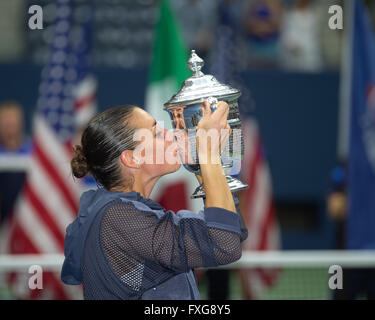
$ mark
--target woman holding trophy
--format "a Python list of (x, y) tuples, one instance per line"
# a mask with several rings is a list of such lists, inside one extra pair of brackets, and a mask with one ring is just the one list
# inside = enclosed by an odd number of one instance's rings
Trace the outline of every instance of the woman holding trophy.
[(67, 229), (65, 244), (65, 259), (61, 276), (64, 283), (71, 284), (83, 284), (85, 299), (200, 299), (195, 277), (192, 269), (199, 267), (213, 267), (230, 263), (239, 259), (241, 255), (241, 243), (247, 236), (247, 230), (240, 215), (226, 181), (220, 161), (220, 140), (211, 139), (204, 146), (200, 145), (200, 131), (213, 129), (218, 131), (227, 128), (228, 104), (220, 101), (214, 113), (206, 100), (202, 106), (203, 116), (198, 125), (199, 130), (197, 134), (198, 156), (207, 159), (206, 163), (200, 163), (203, 183), (206, 197), (204, 210), (198, 213), (183, 210), (176, 213), (166, 210), (155, 202), (148, 198), (156, 182), (162, 176), (179, 170), (180, 164), (169, 164), (141, 163), (134, 156), (135, 145), (132, 136), (137, 128), (149, 129), (153, 134), (153, 140), (148, 142), (155, 151), (162, 141), (164, 150), (170, 149), (170, 144), (176, 143), (163, 141), (165, 130), (157, 126), (155, 119), (141, 108), (130, 106), (112, 108), (98, 115), (89, 123), (82, 136), (82, 146), (75, 146), (75, 156), (72, 162), (72, 170), (75, 177), (80, 178), (90, 172), (102, 187), (85, 193), (81, 197), (78, 217)]
[[(186, 80), (179, 92), (164, 105), (170, 113), (175, 132), (168, 131), (158, 126), (156, 120), (147, 112), (137, 106), (122, 106), (113, 108), (101, 113), (92, 119), (82, 134), (81, 145), (74, 148), (75, 156), (70, 163), (74, 177), (81, 178), (90, 173), (101, 187), (88, 191), (81, 196), (78, 217), (68, 226), (65, 241), (65, 259), (61, 274), (62, 281), (67, 284), (83, 285), (84, 299), (201, 299), (193, 269), (201, 267), (214, 267), (231, 263), (241, 258), (241, 242), (247, 238), (247, 230), (238, 207), (238, 200), (231, 194), (248, 186), (224, 173), (223, 167), (229, 167), (222, 157), (222, 150), (232, 133), (231, 129), (240, 127), (237, 100), (241, 92), (221, 84), (213, 77), (200, 72), (203, 62), (193, 51), (188, 65), (194, 73), (192, 77)], [(149, 198), (153, 188), (161, 176), (177, 171), (181, 165), (180, 161), (173, 161), (178, 154), (187, 170), (195, 173), (201, 185), (191, 197), (205, 199), (204, 209), (197, 214), (183, 209), (176, 213), (167, 210)], [(222, 101), (215, 103), (214, 90)], [(139, 132), (144, 134), (139, 140)], [(191, 146), (190, 150), (186, 151), (186, 146)], [(192, 157), (192, 148), (196, 155)]]

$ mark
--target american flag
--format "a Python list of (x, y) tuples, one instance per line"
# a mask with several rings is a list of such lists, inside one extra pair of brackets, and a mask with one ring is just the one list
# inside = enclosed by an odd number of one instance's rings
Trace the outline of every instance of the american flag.
[[(72, 15), (74, 7), (71, 0), (59, 0), (56, 4), (56, 16), (54, 26), (54, 34), (48, 60), (42, 71), (42, 77), (39, 89), (39, 97), (33, 127), (33, 152), (31, 156), (31, 164), (27, 173), (25, 185), (15, 206), (14, 212), (8, 230), (8, 252), (14, 254), (40, 254), (59, 253), (63, 252), (66, 227), (75, 217), (78, 211), (79, 198), (83, 190), (82, 185), (72, 179), (70, 167), (72, 144), (78, 135), (80, 129), (91, 117), (95, 112), (95, 98), (96, 86), (95, 79), (88, 74), (89, 66), (88, 55), (90, 47), (90, 33), (92, 9), (90, 2), (80, 4), (81, 23), (73, 29)], [(62, 285), (59, 274), (43, 272), (43, 290), (29, 290), (27, 279), (18, 275), (13, 275), (11, 281), (14, 289), (20, 298), (29, 299), (70, 299), (80, 297), (81, 287), (73, 287)]]
[[(242, 121), (242, 128), (245, 141), (244, 154), (241, 170), (241, 180), (249, 185), (249, 189), (242, 191), (240, 198), (240, 209), (244, 216), (245, 222), (248, 228), (248, 238), (243, 242), (243, 251), (274, 251), (280, 249), (280, 233), (278, 224), (275, 213), (270, 172), (264, 153), (258, 125), (253, 118), (248, 117)], [(278, 278), (279, 270), (266, 268), (267, 269), (255, 268), (257, 269), (241, 270), (240, 274), (246, 299), (255, 299), (260, 297), (265, 290), (275, 284)]]
[[(244, 86), (240, 76), (240, 62), (242, 53), (239, 48), (236, 37), (236, 18), (232, 16), (233, 10), (227, 6), (235, 5), (235, 2), (222, 2), (219, 8), (219, 23), (216, 47), (211, 58), (211, 72), (221, 81), (241, 90), (242, 95), (239, 100), (239, 105), (242, 116), (246, 115), (242, 122), (242, 130), (244, 141), (244, 156), (241, 167), (240, 179), (251, 187), (239, 193), (240, 208), (247, 226), (249, 235), (243, 244), (243, 250), (253, 251), (278, 250), (280, 246), (279, 229), (275, 214), (270, 171), (265, 157), (257, 123), (251, 113), (253, 105), (249, 90)], [(279, 271), (275, 269), (262, 269), (258, 268), (239, 271), (244, 292), (245, 299), (254, 299), (259, 298), (264, 290), (272, 286), (277, 280)]]

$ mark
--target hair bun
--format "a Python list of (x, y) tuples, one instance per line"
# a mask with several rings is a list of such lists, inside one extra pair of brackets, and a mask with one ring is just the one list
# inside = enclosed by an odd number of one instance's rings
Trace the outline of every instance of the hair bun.
[(87, 175), (89, 171), (86, 157), (84, 155), (82, 147), (79, 145), (77, 145), (73, 147), (74, 156), (72, 160), (71, 161), (71, 167), (73, 175), (77, 178), (81, 178)]

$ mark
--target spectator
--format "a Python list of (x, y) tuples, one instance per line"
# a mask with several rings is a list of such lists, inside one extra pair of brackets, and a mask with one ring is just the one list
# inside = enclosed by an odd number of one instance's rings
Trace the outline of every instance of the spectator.
[(203, 1), (195, 0), (175, 0), (170, 2), (174, 9), (182, 31), (182, 35), (189, 50), (190, 49), (195, 49), (198, 55), (204, 59), (206, 58), (213, 43), (214, 39), (214, 34), (216, 26), (217, 2), (216, 0), (207, 0)]
[[(25, 140), (24, 129), (24, 117), (22, 107), (17, 102), (9, 101), (0, 104), (0, 157), (9, 154), (22, 154), (27, 155), (30, 151), (30, 144)], [(0, 224), (3, 224), (12, 212), (13, 206), (20, 191), (23, 185), (25, 177), (25, 171), (21, 170), (9, 169), (5, 166), (1, 166), (0, 171)]]
[(285, 12), (283, 20), (281, 37), (280, 50), (281, 66), (287, 70), (294, 71), (316, 72), (321, 70), (323, 65), (320, 41), (320, 28), (322, 16), (312, 0), (294, 0), (290, 9)]
[(331, 179), (331, 184), (329, 192), (327, 196), (327, 211), (329, 218), (337, 224), (337, 241), (335, 249), (342, 250), (346, 248), (346, 236), (345, 232), (346, 228), (346, 222), (348, 206), (347, 199), (347, 170), (345, 164), (340, 164), (332, 170)]
[(24, 135), (24, 119), (23, 110), (21, 106), (16, 102), (11, 101), (7, 101), (0, 104), (0, 152), (27, 152), (28, 150), (27, 144), (25, 144)]
[(276, 67), (278, 60), (278, 45), (283, 7), (280, 0), (252, 0), (244, 3), (244, 14), (242, 24), (244, 35), (244, 39), (246, 43), (248, 59), (248, 63), (250, 67), (263, 68)]

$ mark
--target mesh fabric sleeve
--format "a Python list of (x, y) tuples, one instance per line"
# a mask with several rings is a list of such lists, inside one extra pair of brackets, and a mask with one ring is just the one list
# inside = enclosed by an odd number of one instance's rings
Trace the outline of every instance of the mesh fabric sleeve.
[[(240, 212), (239, 202), (238, 198), (233, 194), (233, 199), (236, 209), (238, 216), (239, 214), (240, 224), (241, 233), (240, 236), (240, 241), (242, 242), (247, 239), (248, 235), (248, 230), (243, 218), (241, 211)], [(203, 201), (205, 207), (205, 198), (203, 198)]]
[(240, 240), (241, 242), (247, 239), (248, 235), (248, 230), (243, 218), (243, 216), (240, 210), (239, 205), (239, 201), (237, 197), (233, 196), (233, 198), (237, 212), (240, 218), (240, 227), (241, 231)]
[(123, 201), (115, 203), (107, 209), (102, 221), (101, 236), (103, 248), (112, 265), (123, 265), (125, 259), (129, 270), (133, 270), (136, 265), (141, 265), (148, 261), (152, 261), (174, 270), (184, 272), (197, 267), (212, 267), (227, 264), (238, 260), (241, 256), (241, 226), (240, 217), (237, 213), (214, 207), (206, 208), (197, 214), (186, 210), (179, 211), (176, 215), (173, 211), (157, 210), (152, 210), (140, 202)]

